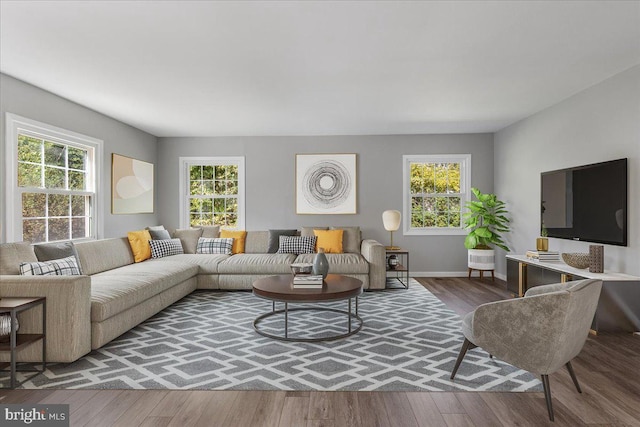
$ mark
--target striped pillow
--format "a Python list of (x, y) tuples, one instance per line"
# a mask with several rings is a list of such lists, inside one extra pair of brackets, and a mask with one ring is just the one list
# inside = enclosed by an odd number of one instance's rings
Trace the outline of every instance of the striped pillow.
[(197, 244), (196, 251), (197, 254), (231, 254), (234, 240), (233, 238), (206, 238), (200, 237)]
[(151, 251), (151, 258), (160, 258), (184, 253), (182, 245), (181, 240), (176, 238), (176, 239), (149, 240)]
[(315, 236), (312, 237), (308, 236), (279, 236), (279, 248), (277, 253), (294, 254), (299, 255), (297, 254), (313, 253), (315, 252), (315, 248), (317, 237)]
[(81, 275), (75, 256), (70, 256), (68, 257), (54, 260), (39, 262), (24, 262), (20, 264), (20, 275)]

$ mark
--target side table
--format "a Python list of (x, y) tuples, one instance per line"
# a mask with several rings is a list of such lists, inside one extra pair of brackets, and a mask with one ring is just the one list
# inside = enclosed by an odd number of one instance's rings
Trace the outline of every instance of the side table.
[[(10, 389), (16, 388), (16, 379), (17, 365), (16, 356), (17, 350), (40, 340), (42, 340), (42, 370), (30, 369), (21, 369), (20, 372), (37, 372), (31, 378), (46, 370), (46, 297), (2, 297), (0, 300), (0, 314), (9, 313), (11, 318), (10, 338), (8, 342), (0, 343), (0, 351), (10, 352), (10, 362), (0, 363), (0, 369), (5, 370), (8, 365), (10, 368)], [(34, 334), (30, 333), (17, 333), (16, 327), (17, 314), (40, 305), (42, 306), (42, 332)]]
[[(409, 251), (401, 248), (396, 249), (385, 249), (386, 254), (387, 266), (387, 272), (396, 272), (395, 278), (403, 285), (405, 289), (409, 289)], [(397, 264), (393, 267), (389, 261), (390, 256), (395, 256), (397, 259)]]

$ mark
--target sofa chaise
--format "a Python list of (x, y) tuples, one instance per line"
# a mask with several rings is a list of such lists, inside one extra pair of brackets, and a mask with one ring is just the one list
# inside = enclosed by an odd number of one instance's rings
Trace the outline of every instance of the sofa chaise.
[[(116, 238), (82, 242), (75, 245), (83, 274), (78, 276), (19, 276), (19, 263), (37, 261), (32, 245), (25, 243), (9, 243), (0, 245), (0, 297), (19, 296), (47, 296), (47, 361), (69, 363), (102, 346), (197, 289), (224, 290), (250, 290), (255, 279), (265, 276), (290, 273), (290, 264), (296, 262), (311, 262), (314, 254), (289, 254), (267, 253), (268, 231), (249, 231), (246, 237), (245, 252), (232, 255), (186, 253), (136, 263), (127, 238)], [(347, 275), (362, 280), (365, 289), (384, 289), (386, 280), (386, 262), (384, 246), (374, 240), (360, 240), (359, 253), (327, 254), (331, 273)], [(39, 331), (41, 308), (37, 307), (22, 314), (19, 318), (21, 333)], [(41, 355), (41, 343), (34, 343), (18, 353), (18, 361), (38, 361)], [(7, 361), (7, 355), (0, 355), (0, 361)]]

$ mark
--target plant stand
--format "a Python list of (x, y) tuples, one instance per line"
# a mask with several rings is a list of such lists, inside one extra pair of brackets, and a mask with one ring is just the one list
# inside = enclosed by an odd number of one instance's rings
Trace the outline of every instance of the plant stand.
[(468, 249), (468, 278), (470, 279), (473, 270), (478, 270), (480, 274), (480, 279), (483, 279), (484, 271), (491, 271), (492, 279), (495, 282), (495, 276), (494, 272), (495, 268), (495, 250), (491, 249)]
[(472, 272), (475, 270), (479, 271), (479, 275), (480, 279), (483, 279), (483, 275), (485, 271), (490, 271), (491, 273), (492, 281), (495, 281), (494, 270), (495, 269), (487, 270), (471, 268), (469, 266), (468, 271), (468, 277), (470, 280)]

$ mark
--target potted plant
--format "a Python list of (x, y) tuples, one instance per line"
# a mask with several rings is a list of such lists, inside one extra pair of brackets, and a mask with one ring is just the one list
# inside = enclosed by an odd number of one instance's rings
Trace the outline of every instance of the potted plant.
[(541, 225), (540, 236), (536, 240), (536, 251), (548, 251), (548, 232), (545, 226), (543, 217), (546, 209), (544, 205), (545, 201), (541, 201)]
[(477, 200), (467, 202), (466, 206), (468, 211), (464, 216), (464, 227), (470, 230), (465, 239), (465, 246), (468, 250), (468, 263), (469, 273), (474, 269), (482, 271), (495, 270), (495, 254), (494, 247), (499, 247), (509, 252), (509, 250), (500, 233), (510, 232), (508, 213), (504, 202), (499, 200), (495, 194), (484, 194), (476, 188), (472, 188), (472, 192)]
[(548, 232), (543, 222), (542, 225), (540, 235), (541, 236), (536, 239), (536, 250), (539, 251), (548, 251)]

